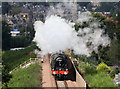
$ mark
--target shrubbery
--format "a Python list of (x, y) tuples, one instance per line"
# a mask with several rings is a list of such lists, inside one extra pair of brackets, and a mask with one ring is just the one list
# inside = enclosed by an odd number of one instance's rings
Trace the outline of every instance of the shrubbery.
[(87, 62), (87, 63), (80, 61), (80, 62), (79, 66), (78, 66), (82, 74), (93, 74), (97, 73), (96, 68), (92, 66)]
[(34, 53), (30, 54), (30, 52), (32, 52), (35, 48), (36, 50), (36, 46), (34, 45), (30, 45), (32, 46), (29, 46), (24, 49), (12, 51), (13, 50), (5, 51), (5, 52), (2, 57), (3, 63), (4, 64), (8, 66), (10, 70), (14, 69), (16, 67), (20, 64), (24, 62), (25, 61), (26, 61), (31, 57), (36, 57)]
[(110, 72), (110, 77), (113, 78), (116, 76), (114, 75), (119, 73), (118, 67), (115, 67), (117, 68), (113, 68), (115, 69)]
[(110, 73), (111, 69), (104, 63), (103, 62), (99, 64), (97, 68), (97, 71), (100, 72)]
[[(107, 76), (104, 72), (102, 73), (97, 73), (93, 75), (88, 75), (90, 74), (86, 75), (85, 79), (89, 82), (89, 87), (106, 87), (105, 89), (107, 89), (107, 87), (114, 87), (115, 87), (115, 86), (110, 76)], [(103, 88), (99, 88), (97, 89), (101, 89)]]
[(97, 73), (96, 68), (93, 68), (95, 67), (88, 65), (90, 66), (86, 66), (85, 69), (85, 74), (93, 74)]
[(12, 75), (10, 73), (9, 75), (9, 70), (7, 66), (3, 65), (2, 66), (2, 86), (3, 88), (7, 88), (7, 84), (10, 79), (11, 77), (12, 79)]
[[(116, 87), (115, 86), (113, 82), (111, 77), (106, 75), (109, 71), (110, 73), (110, 68), (104, 63), (103, 62), (98, 65), (97, 69), (88, 63), (87, 63), (80, 61), (79, 64), (78, 69), (79, 67), (80, 72), (84, 75), (84, 79), (85, 78), (87, 82), (89, 87)], [(100, 88), (96, 88), (98, 89)]]
[(115, 72), (113, 69), (110, 73), (110, 77), (113, 78), (114, 78), (116, 73)]

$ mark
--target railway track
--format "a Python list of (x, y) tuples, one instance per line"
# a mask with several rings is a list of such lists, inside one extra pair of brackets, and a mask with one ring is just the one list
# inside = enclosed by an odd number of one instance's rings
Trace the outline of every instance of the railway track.
[(66, 81), (65, 80), (61, 81), (56, 80), (56, 83), (57, 89), (68, 89), (68, 86)]

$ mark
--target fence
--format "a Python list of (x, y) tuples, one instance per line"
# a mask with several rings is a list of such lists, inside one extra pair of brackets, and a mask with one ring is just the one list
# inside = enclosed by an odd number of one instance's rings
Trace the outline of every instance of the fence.
[(16, 70), (18, 70), (18, 69), (27, 67), (27, 64), (33, 64), (37, 62), (40, 62), (40, 59), (38, 58), (30, 58), (30, 59), (21, 64), (17, 67), (15, 68), (11, 71), (9, 72), (11, 73)]

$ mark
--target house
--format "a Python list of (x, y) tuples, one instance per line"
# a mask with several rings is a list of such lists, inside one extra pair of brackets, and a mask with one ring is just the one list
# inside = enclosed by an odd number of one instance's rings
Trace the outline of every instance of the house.
[(20, 35), (20, 31), (17, 30), (19, 29), (15, 29), (9, 33), (11, 33), (11, 36), (19, 36)]
[(98, 7), (100, 6), (100, 2), (96, 1), (93, 1), (91, 0), (92, 6), (92, 10), (94, 10)]

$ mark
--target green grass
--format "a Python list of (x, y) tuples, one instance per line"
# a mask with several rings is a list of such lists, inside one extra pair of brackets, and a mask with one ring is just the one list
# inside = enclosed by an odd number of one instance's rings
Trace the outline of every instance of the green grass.
[(4, 55), (3, 53), (2, 61), (3, 59), (3, 64), (7, 65), (9, 68), (9, 70), (11, 70), (18, 66), (20, 64), (24, 62), (25, 61), (29, 60), (30, 57), (36, 57), (34, 53), (29, 54), (31, 53), (29, 52), (31, 52), (37, 47), (34, 45), (30, 45), (32, 46), (27, 47), (24, 49), (12, 51), (12, 50), (5, 51)]
[(12, 73), (12, 77), (7, 85), (9, 86), (7, 87), (41, 87), (42, 76), (41, 69), (41, 64), (35, 63), (37, 64), (32, 64), (26, 68), (17, 70), (13, 72)]

